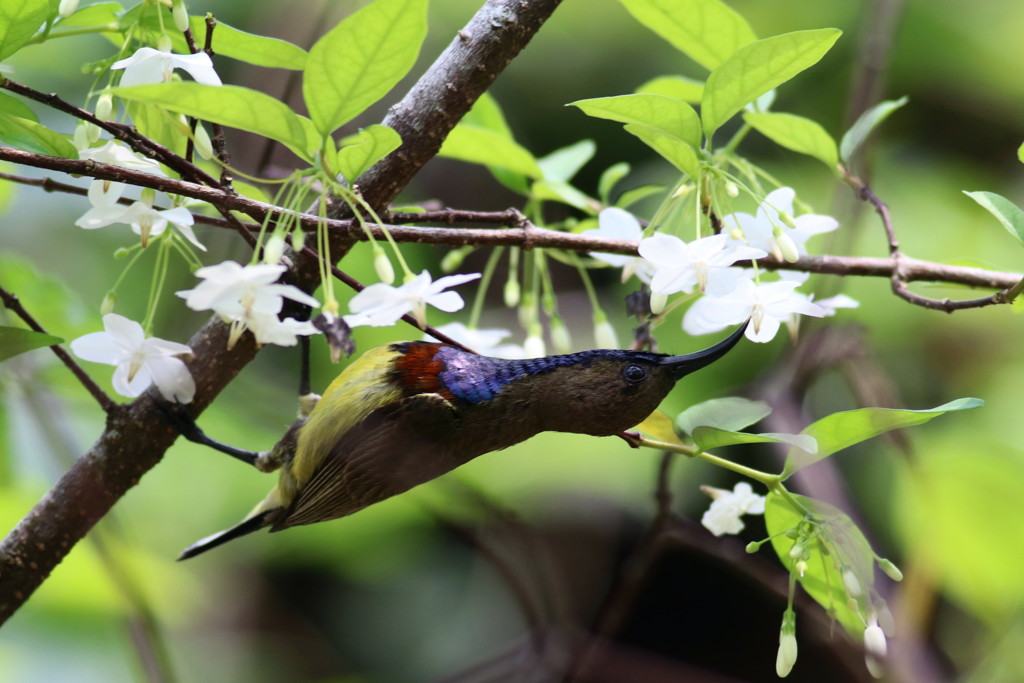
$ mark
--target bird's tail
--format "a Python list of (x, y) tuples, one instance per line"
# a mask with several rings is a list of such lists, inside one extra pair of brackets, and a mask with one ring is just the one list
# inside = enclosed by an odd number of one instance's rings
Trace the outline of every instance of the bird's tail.
[(239, 524), (200, 540), (185, 549), (178, 557), (179, 561), (188, 559), (236, 538), (246, 535), (269, 525), (268, 516), (276, 510), (266, 510), (244, 520)]

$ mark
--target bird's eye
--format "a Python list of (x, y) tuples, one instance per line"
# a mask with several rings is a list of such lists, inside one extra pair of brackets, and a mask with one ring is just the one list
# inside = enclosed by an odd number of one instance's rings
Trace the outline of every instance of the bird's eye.
[(622, 372), (623, 379), (630, 384), (635, 384), (643, 381), (647, 376), (647, 371), (641, 366), (634, 364), (630, 364), (625, 367)]

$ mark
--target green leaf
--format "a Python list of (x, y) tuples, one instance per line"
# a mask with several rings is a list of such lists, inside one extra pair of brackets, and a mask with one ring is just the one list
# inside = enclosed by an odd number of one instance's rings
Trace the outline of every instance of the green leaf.
[[(249, 33), (232, 27), (218, 20), (213, 33), (213, 51), (220, 56), (225, 56), (258, 66), (294, 70), (300, 70), (305, 68), (308, 56), (305, 50), (287, 41)], [(206, 29), (205, 16), (191, 16), (189, 22), (196, 41), (200, 46), (205, 45)], [(182, 46), (186, 45), (182, 36)]]
[(630, 173), (631, 169), (630, 165), (625, 162), (620, 162), (609, 167), (601, 174), (598, 184), (598, 195), (604, 204), (611, 205), (611, 194), (617, 184)]
[(796, 115), (784, 113), (760, 113), (746, 112), (743, 116), (747, 123), (777, 144), (793, 151), (811, 156), (821, 161), (834, 171), (838, 163), (838, 153), (836, 143), (826, 130), (815, 121)]
[(704, 401), (688, 408), (678, 415), (676, 421), (677, 427), (685, 433), (692, 434), (696, 428), (704, 426), (730, 431), (739, 431), (761, 420), (772, 412), (771, 406), (762, 401), (755, 401), (739, 397), (726, 397)]
[(29, 42), (50, 14), (50, 9), (48, 0), (1, 0), (0, 5), (0, 60), (6, 59), (24, 45)]
[(743, 17), (719, 0), (620, 0), (626, 9), (642, 24), (660, 36), (695, 61), (712, 70), (734, 53), (742, 46), (755, 40), (756, 36)]
[(0, 113), (0, 140), (16, 148), (47, 155), (68, 158), (77, 158), (78, 154), (76, 148), (67, 138), (32, 120)]
[(11, 327), (0, 327), (0, 362), (25, 352), (38, 348), (54, 345), (63, 342), (62, 338), (21, 328)]
[(703, 451), (731, 445), (761, 443), (786, 443), (796, 448), (810, 452), (816, 451), (817, 447), (814, 438), (803, 434), (761, 433), (757, 434), (720, 429), (713, 427), (701, 426), (695, 428), (692, 435), (695, 442)]
[(165, 83), (115, 88), (111, 92), (124, 100), (146, 103), (215, 123), (252, 132), (282, 143), (306, 161), (312, 161), (313, 155), (320, 146), (320, 139), (309, 123), (279, 100), (258, 91), (238, 86), (212, 86), (191, 82), (171, 82)]
[(644, 420), (634, 428), (645, 433), (658, 440), (676, 444), (683, 445), (683, 441), (681, 441), (676, 433), (671, 418), (660, 410), (656, 410)]
[(561, 148), (537, 160), (545, 180), (565, 183), (572, 179), (576, 174), (594, 155), (596, 151), (596, 144), (591, 140), (582, 140), (572, 145)]
[(1018, 160), (1022, 163), (1024, 163), (1024, 143), (1023, 143), (1018, 147), (1017, 152)]
[(427, 0), (376, 0), (345, 19), (314, 44), (309, 53), (303, 81), (303, 96), (312, 120), (321, 134), (327, 135), (346, 123), (388, 93), (414, 65), (426, 32), (426, 18)]
[(645, 126), (626, 125), (625, 130), (637, 137), (678, 169), (692, 177), (696, 177), (699, 167), (699, 161), (696, 151), (688, 144), (676, 138), (660, 134), (649, 127)]
[(884, 101), (867, 110), (860, 115), (857, 120), (843, 136), (840, 145), (839, 153), (842, 160), (849, 162), (856, 151), (873, 130), (879, 125), (892, 113), (907, 103), (909, 99), (905, 96), (897, 100)]
[(488, 92), (484, 92), (473, 105), (469, 112), (462, 118), (461, 123), (471, 127), (485, 129), (499, 134), (509, 139), (515, 139), (496, 98)]
[(790, 552), (796, 541), (788, 537), (785, 532), (798, 527), (805, 518), (805, 511), (796, 508), (783, 496), (770, 491), (766, 498), (765, 523), (773, 548), (784, 566), (791, 573), (795, 573), (800, 584), (806, 592), (826, 610), (832, 611), (838, 621), (853, 635), (863, 634), (864, 623), (855, 610), (850, 609), (842, 575), (836, 564), (848, 566), (858, 579), (865, 595), (869, 595), (873, 585), (873, 552), (862, 532), (845, 513), (829, 504), (792, 493), (791, 497), (813, 515), (821, 531), (807, 542), (806, 547), (811, 556), (806, 560), (807, 570), (802, 578), (795, 569), (796, 559), (790, 557)]
[(0, 93), (0, 114), (9, 115), (15, 117), (29, 120), (34, 122), (38, 122), (38, 118), (33, 111), (18, 99)]
[(459, 124), (449, 133), (438, 154), (441, 156), (508, 170), (536, 179), (542, 178), (544, 174), (532, 154), (513, 140), (494, 132)]
[(542, 179), (535, 182), (530, 188), (530, 198), (536, 200), (554, 200), (574, 207), (587, 213), (593, 214), (597, 212), (596, 202), (590, 197), (566, 182)]
[[(107, 2), (81, 7), (69, 17), (59, 19), (56, 25), (57, 29), (69, 28), (117, 25), (119, 16), (124, 10), (120, 3), (114, 2)], [(59, 36), (61, 32), (57, 31), (55, 35)]]
[(805, 428), (801, 433), (814, 437), (818, 444), (818, 452), (814, 454), (796, 449), (788, 453), (783, 475), (785, 477), (836, 452), (891, 430), (922, 424), (948, 412), (972, 409), (985, 404), (982, 400), (975, 398), (961, 398), (931, 409), (917, 410), (874, 408), (865, 408), (834, 413), (818, 420)]
[(391, 128), (378, 124), (374, 124), (360, 130), (356, 135), (348, 137), (343, 142), (343, 146), (337, 152), (337, 169), (350, 185), (354, 183), (359, 176), (388, 154), (398, 148), (402, 142), (400, 135)]
[(569, 104), (579, 108), (589, 116), (613, 120), (628, 124), (648, 127), (655, 133), (684, 142), (693, 148), (698, 149), (701, 143), (701, 126), (699, 117), (692, 107), (682, 100), (661, 95), (647, 94), (633, 94), (627, 95), (597, 98), (576, 101)]
[(645, 82), (634, 91), (640, 93), (661, 95), (680, 99), (692, 104), (700, 104), (703, 93), (705, 82), (677, 75), (675, 76), (660, 76)]
[(619, 196), (615, 205), (621, 208), (627, 208), (651, 196), (657, 195), (665, 191), (665, 186), (658, 184), (645, 184), (625, 191)]
[(978, 191), (972, 192), (964, 191), (964, 194), (971, 198), (988, 211), (1022, 244), (1024, 244), (1024, 212), (1011, 201), (995, 193), (984, 191)]
[(715, 69), (708, 77), (702, 99), (701, 113), (705, 134), (709, 137), (723, 124), (745, 106), (763, 94), (789, 80), (802, 71), (816, 63), (824, 56), (842, 33), (837, 29), (820, 29), (788, 33), (764, 39), (745, 45)]
[[(461, 120), (459, 125), (489, 131), (514, 142), (513, 134), (496, 99), (489, 93), (485, 92)], [(530, 190), (527, 176), (494, 166), (487, 169), (499, 182), (514, 192), (525, 196), (529, 195)]]

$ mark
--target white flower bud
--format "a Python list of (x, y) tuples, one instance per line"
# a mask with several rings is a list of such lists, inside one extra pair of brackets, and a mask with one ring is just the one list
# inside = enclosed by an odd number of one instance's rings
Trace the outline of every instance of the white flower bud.
[(775, 241), (782, 256), (787, 262), (794, 263), (799, 259), (800, 254), (797, 246), (789, 234), (782, 232), (775, 237)]
[(168, 35), (164, 34), (159, 37), (157, 44), (157, 49), (162, 52), (171, 52), (173, 45), (171, 39)]
[(529, 330), (528, 335), (524, 343), (524, 350), (527, 358), (533, 358), (545, 356), (545, 346), (542, 336), (542, 331), (539, 325), (535, 325)]
[(615, 330), (611, 323), (602, 315), (600, 316), (595, 316), (595, 325), (594, 330), (596, 347), (606, 349), (615, 349), (619, 348), (619, 344)]
[(395, 273), (389, 258), (383, 249), (378, 245), (374, 245), (373, 251), (374, 259), (374, 265), (375, 271), (380, 281), (386, 284), (393, 284), (395, 277)]
[(521, 292), (519, 282), (515, 277), (510, 277), (505, 284), (503, 293), (505, 306), (512, 309), (519, 304), (521, 299)]
[(782, 627), (780, 631), (779, 647), (776, 664), (776, 673), (781, 679), (789, 675), (797, 659), (798, 648), (795, 636), (795, 613), (788, 611), (784, 614)]
[(802, 578), (805, 576), (808, 566), (806, 560), (801, 559), (795, 563), (794, 567), (798, 575)]
[(736, 198), (739, 194), (739, 188), (735, 183), (730, 181), (725, 184), (725, 191), (728, 196), (732, 198)]
[(884, 558), (879, 558), (877, 563), (882, 572), (894, 581), (902, 581), (903, 575), (897, 566), (889, 560)]
[(147, 206), (152, 207), (155, 200), (155, 191), (151, 188), (142, 188), (140, 195), (140, 201), (147, 205)]
[(183, 0), (176, 0), (172, 9), (172, 14), (175, 25), (179, 31), (184, 32), (189, 29), (189, 19), (186, 6)]
[(878, 625), (875, 616), (872, 615), (865, 630), (864, 635), (865, 664), (870, 674), (876, 678), (881, 678), (884, 674), (883, 662), (886, 656), (887, 650), (886, 638), (882, 630)]
[(102, 132), (99, 127), (91, 123), (85, 123), (85, 131), (88, 141), (87, 147), (96, 143), (100, 138)]
[(658, 315), (664, 311), (667, 304), (668, 298), (668, 294), (654, 293), (652, 291), (650, 298), (650, 304), (649, 304), (652, 314)]
[(195, 151), (204, 159), (210, 159), (214, 157), (214, 152), (211, 139), (205, 128), (202, 124), (197, 122), (194, 134), (194, 139)]
[(570, 334), (562, 319), (556, 316), (551, 319), (550, 328), (550, 333), (552, 342), (554, 349), (557, 353), (569, 353), (572, 347)]
[(100, 313), (102, 317), (113, 312), (116, 302), (116, 293), (112, 290), (105, 295), (100, 308)]
[(113, 107), (112, 96), (109, 92), (105, 92), (98, 98), (95, 109), (95, 114), (96, 118), (105, 121), (110, 119)]
[(58, 9), (58, 13), (60, 17), (65, 18), (70, 16), (78, 9), (79, 0), (61, 0)]
[(291, 238), (292, 246), (294, 251), (299, 252), (303, 250), (306, 235), (300, 228), (296, 228), (292, 233)]
[(264, 246), (263, 258), (263, 262), (267, 264), (276, 264), (280, 262), (282, 258), (286, 244), (282, 236), (278, 235), (271, 235), (267, 240)]
[(443, 272), (449, 273), (454, 271), (460, 267), (467, 254), (469, 253), (467, 249), (460, 248), (449, 251), (443, 258), (441, 262), (441, 268)]
[(859, 580), (851, 568), (847, 567), (842, 572), (842, 578), (847, 594), (852, 598), (860, 597), (863, 593), (863, 591)]
[(72, 140), (75, 147), (79, 150), (87, 149), (90, 145), (88, 128), (91, 124), (84, 122), (79, 122), (75, 129)]

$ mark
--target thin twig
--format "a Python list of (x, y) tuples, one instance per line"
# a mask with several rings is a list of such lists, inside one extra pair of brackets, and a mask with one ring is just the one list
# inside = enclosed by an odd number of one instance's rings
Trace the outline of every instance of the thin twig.
[[(384, 227), (397, 242), (465, 246), (511, 246), (565, 249), (575, 251), (637, 255), (637, 241), (601, 238), (541, 228), (522, 218), (518, 211), (480, 212), (454, 210), (430, 212), (430, 222), (447, 224), (446, 213), (452, 213), (452, 223), (468, 222), (474, 217), (484, 224), (518, 225), (504, 230), (367, 224), (365, 230), (350, 220), (323, 219), (311, 214), (286, 211), (275, 206), (213, 188), (96, 162), (56, 158), (10, 148), (0, 148), (0, 159), (58, 171), (127, 183), (206, 201), (218, 208), (243, 212), (258, 221), (290, 215), (307, 231), (315, 230), (319, 223), (353, 241), (366, 240), (366, 229), (378, 239), (384, 239)], [(949, 265), (915, 259), (900, 253), (897, 258), (804, 255), (794, 262), (781, 261), (770, 256), (759, 260), (757, 265), (768, 270), (781, 269), (844, 276), (892, 277), (899, 270), (901, 282), (925, 281), (999, 290), (989, 297), (962, 302), (909, 297), (911, 303), (945, 311), (1007, 303), (1024, 287), (1021, 274)], [(50, 180), (31, 179), (0, 173), (0, 178), (41, 187), (47, 190), (83, 194), (84, 190)], [(238, 230), (238, 226), (229, 221), (195, 214), (195, 222)], [(259, 223), (242, 223), (248, 230), (259, 230)], [(907, 300), (906, 292), (896, 292)], [(403, 221), (407, 215), (397, 214)]]
[[(101, 409), (109, 414), (117, 405), (92, 379), (76, 361), (58, 343), (49, 347), (100, 405)], [(17, 296), (0, 287), (0, 297), (5, 307), (13, 312), (20, 318), (33, 330), (42, 334), (48, 334), (45, 330), (23, 306)]]
[(178, 173), (184, 178), (190, 178), (213, 187), (220, 186), (217, 180), (169, 149), (140, 134), (131, 126), (99, 119), (90, 112), (69, 103), (54, 93), (46, 94), (6, 78), (0, 78), (0, 87), (51, 107), (97, 126), (128, 145), (138, 153), (162, 163)]

